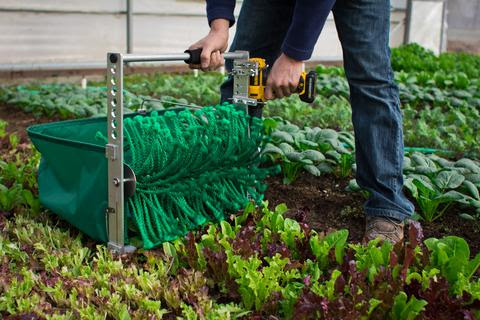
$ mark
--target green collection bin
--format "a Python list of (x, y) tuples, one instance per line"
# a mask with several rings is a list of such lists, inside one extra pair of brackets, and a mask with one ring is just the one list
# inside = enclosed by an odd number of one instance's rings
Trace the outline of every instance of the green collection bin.
[[(105, 154), (105, 143), (95, 138), (98, 131), (106, 137), (107, 127), (107, 117), (102, 117), (64, 121), (34, 125), (27, 129), (28, 135), (41, 154), (41, 160), (38, 172), (38, 178), (39, 196), (41, 204), (73, 225), (93, 239), (108, 243), (106, 209), (108, 205), (108, 191), (107, 187), (108, 175), (108, 166)], [(125, 201), (125, 227), (128, 226), (128, 206)], [(134, 116), (138, 113), (133, 113), (123, 116), (127, 118)], [(125, 231), (125, 243), (128, 244), (128, 235)], [(128, 151), (125, 150), (124, 159), (128, 159)], [(183, 109), (179, 108), (174, 111)]]

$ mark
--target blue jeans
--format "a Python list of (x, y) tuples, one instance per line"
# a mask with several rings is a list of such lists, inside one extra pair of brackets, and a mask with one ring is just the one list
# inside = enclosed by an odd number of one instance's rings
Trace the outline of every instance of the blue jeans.
[[(350, 98), (355, 135), (357, 171), (356, 178), (359, 185), (370, 192), (370, 197), (365, 204), (365, 212), (367, 216), (377, 216), (403, 220), (413, 214), (414, 206), (403, 194), (403, 177), (402, 172), (404, 151), (402, 125), (399, 96), (390, 63), (389, 35), (390, 21), (390, 2), (374, 0), (337, 0), (333, 10), (338, 35), (342, 45), (345, 71), (350, 89)], [(240, 15), (237, 22), (237, 31), (230, 50), (248, 50), (252, 57), (264, 57), (268, 65), (272, 66), (278, 56), (292, 17), (295, 1), (289, 0), (244, 0)], [(228, 79), (221, 88), (223, 102), (232, 96), (232, 80)], [(227, 63), (227, 69), (231, 69), (231, 64)]]

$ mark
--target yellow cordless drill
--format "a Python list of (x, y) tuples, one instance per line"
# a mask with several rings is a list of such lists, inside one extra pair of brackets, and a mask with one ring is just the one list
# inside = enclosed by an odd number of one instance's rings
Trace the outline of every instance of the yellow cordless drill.
[[(265, 103), (266, 101), (264, 94), (265, 89), (266, 85), (267, 75), (267, 67), (265, 59), (261, 58), (250, 58), (249, 61), (252, 62), (257, 63), (258, 67), (257, 69), (258, 71), (254, 76), (250, 77), (249, 90), (249, 97), (256, 100), (260, 103)], [(310, 71), (309, 73), (303, 72), (300, 77), (298, 86), (296, 91), (299, 95), (300, 100), (307, 103), (312, 103), (315, 98), (315, 92), (316, 85), (317, 75), (315, 71)]]

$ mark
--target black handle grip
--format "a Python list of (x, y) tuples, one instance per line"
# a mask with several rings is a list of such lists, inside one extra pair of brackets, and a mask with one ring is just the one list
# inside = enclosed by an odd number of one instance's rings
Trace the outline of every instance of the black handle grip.
[(195, 65), (201, 64), (201, 58), (202, 48), (197, 48), (199, 49), (185, 50), (184, 53), (188, 53), (190, 56), (190, 58), (186, 60), (184, 60), (185, 63), (190, 64), (197, 64)]
[(304, 85), (306, 86), (304, 94), (300, 95), (300, 100), (307, 103), (311, 103), (315, 100), (316, 90), (317, 73), (314, 71), (310, 71), (306, 76), (305, 83)]

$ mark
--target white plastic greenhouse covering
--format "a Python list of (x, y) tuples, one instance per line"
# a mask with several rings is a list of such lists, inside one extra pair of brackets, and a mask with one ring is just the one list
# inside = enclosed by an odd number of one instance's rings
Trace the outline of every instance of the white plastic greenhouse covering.
[[(37, 64), (42, 63), (104, 63), (107, 51), (126, 52), (126, 0), (61, 0), (1, 0), (0, 5), (0, 66)], [(207, 33), (208, 27), (205, 16), (205, 0), (132, 0), (133, 8), (133, 52), (144, 53), (182, 52), (189, 45)], [(420, 11), (419, 20), (414, 29), (410, 29), (410, 39), (417, 40), (431, 48), (438, 48), (441, 30), (441, 12), (435, 7), (433, 12), (430, 2), (418, 6)], [(317, 44), (312, 60), (341, 60), (341, 49), (331, 15)], [(403, 43), (405, 36), (406, 0), (397, 0), (392, 2), (391, 35), (391, 46), (397, 46)], [(433, 0), (435, 5), (444, 3)], [(424, 17), (429, 17), (427, 26)], [(230, 40), (235, 30), (232, 27)], [(237, 12), (240, 7), (238, 3)]]
[(480, 0), (448, 0), (448, 37), (452, 39), (472, 43), (480, 43)]
[(413, 42), (420, 43), (425, 47), (433, 51), (437, 54), (444, 50), (446, 45), (445, 36), (441, 34), (446, 31), (442, 28), (444, 21), (444, 2), (432, 0), (433, 1), (413, 1), (411, 4), (411, 21), (407, 36), (408, 42)]

